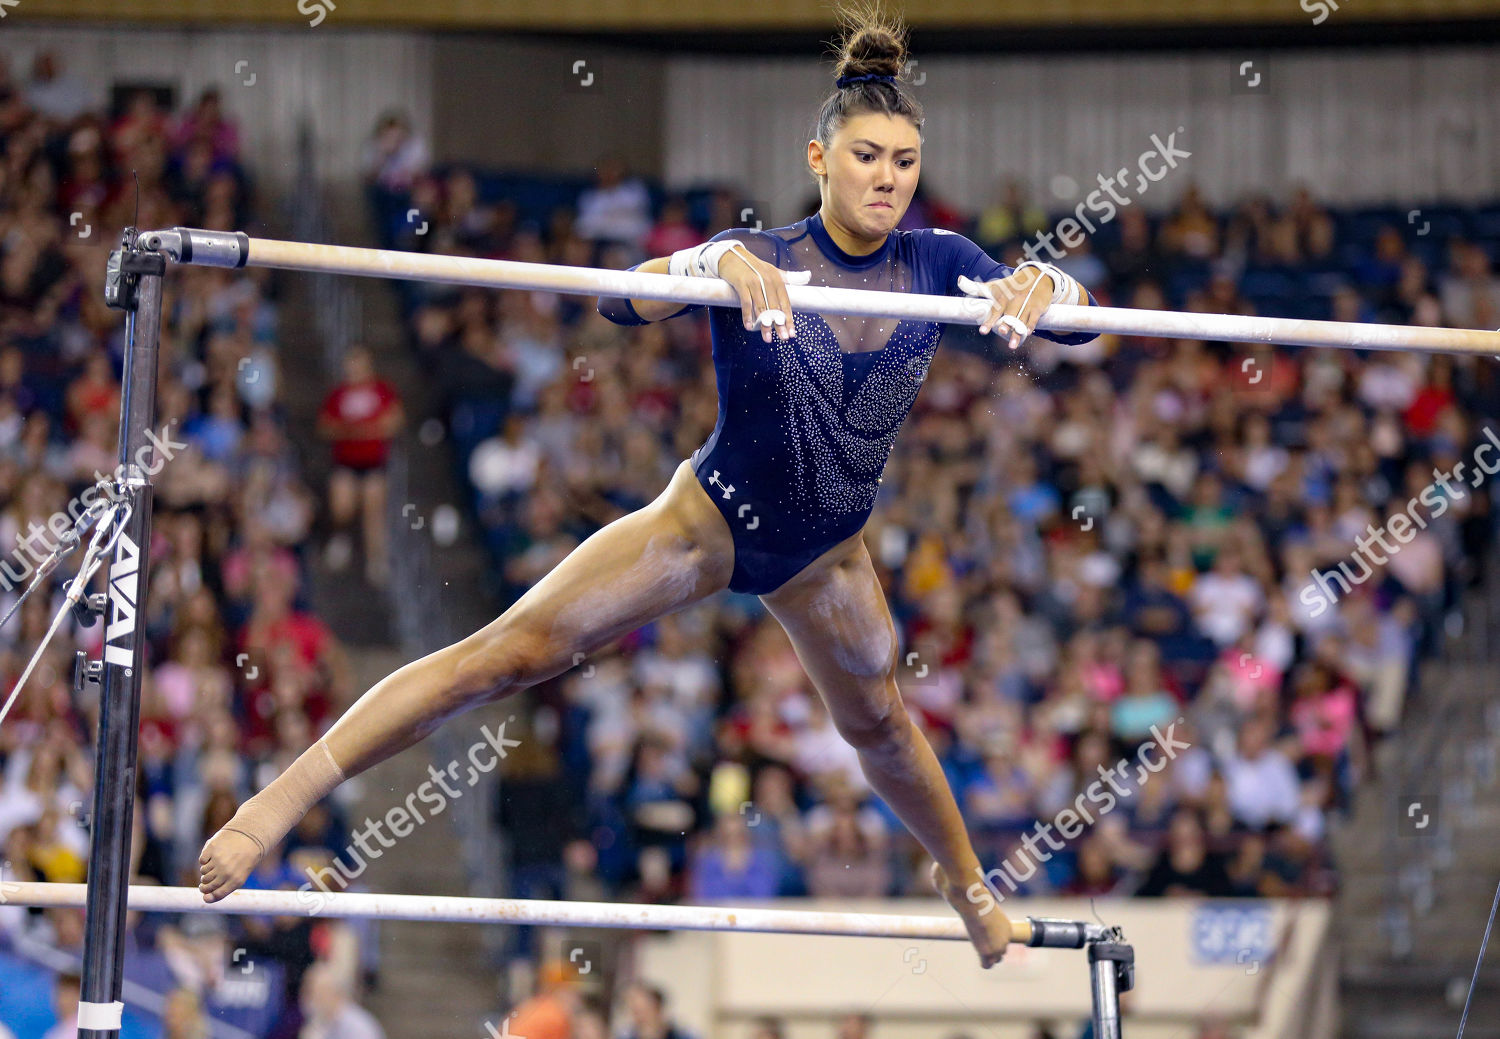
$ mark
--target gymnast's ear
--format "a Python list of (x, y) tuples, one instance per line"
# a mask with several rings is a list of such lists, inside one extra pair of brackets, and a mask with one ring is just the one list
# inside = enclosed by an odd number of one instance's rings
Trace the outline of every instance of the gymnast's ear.
[(823, 144), (816, 139), (812, 139), (808, 141), (807, 156), (809, 168), (815, 176), (821, 177), (827, 175)]

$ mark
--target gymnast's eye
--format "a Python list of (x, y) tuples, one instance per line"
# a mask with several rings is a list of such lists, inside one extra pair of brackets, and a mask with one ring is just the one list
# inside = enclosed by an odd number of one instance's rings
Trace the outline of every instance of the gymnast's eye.
[(873, 154), (868, 152), (855, 152), (861, 162), (869, 160), (873, 160)]
[(911, 159), (898, 160), (898, 166), (902, 169), (908, 169), (915, 165), (915, 160)]

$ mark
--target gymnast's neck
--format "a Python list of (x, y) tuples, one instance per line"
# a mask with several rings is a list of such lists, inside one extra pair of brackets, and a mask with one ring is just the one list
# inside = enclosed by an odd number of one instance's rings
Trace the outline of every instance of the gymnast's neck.
[(826, 207), (819, 209), (817, 214), (825, 230), (836, 246), (851, 256), (864, 256), (875, 252), (882, 247), (888, 235), (883, 234), (873, 239), (858, 236), (846, 228), (830, 215)]

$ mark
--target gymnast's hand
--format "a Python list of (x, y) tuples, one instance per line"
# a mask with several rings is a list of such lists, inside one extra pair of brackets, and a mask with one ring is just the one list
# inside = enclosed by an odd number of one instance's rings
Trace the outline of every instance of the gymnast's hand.
[(806, 285), (811, 277), (811, 271), (784, 271), (752, 255), (749, 250), (742, 247), (725, 253), (719, 260), (718, 275), (735, 289), (740, 301), (745, 328), (752, 331), (759, 325), (764, 342), (771, 343), (773, 325), (781, 339), (786, 340), (795, 335), (791, 308), (785, 288), (786, 284)]
[(960, 275), (958, 282), (960, 289), (968, 295), (991, 300), (992, 306), (978, 328), (982, 335), (993, 331), (998, 336), (1007, 336), (1010, 350), (1017, 349), (1030, 334), (1053, 300), (1058, 285), (1051, 275), (1030, 267), (1020, 269), (1007, 278), (981, 283)]

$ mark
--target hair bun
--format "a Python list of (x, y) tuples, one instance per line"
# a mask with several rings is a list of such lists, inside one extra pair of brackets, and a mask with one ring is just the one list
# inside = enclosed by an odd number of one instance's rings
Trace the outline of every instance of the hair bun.
[(821, 103), (811, 137), (827, 146), (835, 134), (851, 116), (872, 113), (909, 119), (920, 135), (924, 118), (922, 108), (903, 77), (909, 62), (905, 28), (899, 17), (885, 14), (879, 6), (880, 0), (836, 0), (840, 31), (837, 40), (830, 42), (830, 49), (836, 57), (834, 91)]
[(842, 11), (844, 37), (835, 71), (835, 77), (870, 75), (901, 76), (907, 60), (904, 28), (898, 19), (883, 14), (876, 5)]

